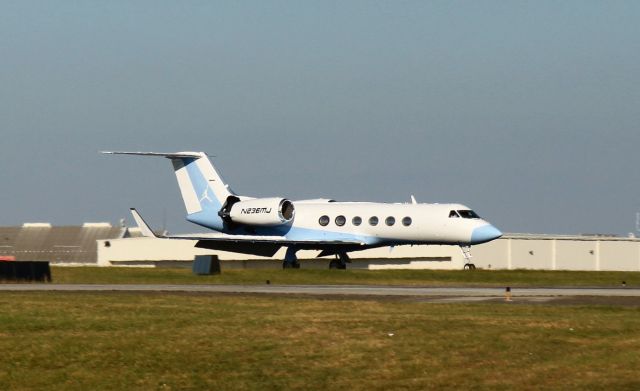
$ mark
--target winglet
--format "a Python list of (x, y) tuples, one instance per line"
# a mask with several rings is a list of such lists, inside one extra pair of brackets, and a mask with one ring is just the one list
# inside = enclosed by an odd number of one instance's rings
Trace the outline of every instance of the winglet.
[(151, 229), (141, 216), (137, 211), (135, 208), (131, 208), (130, 210), (136, 223), (144, 237), (158, 237)]
[(413, 204), (417, 204), (417, 202), (414, 196), (415, 195), (411, 195), (411, 203)]

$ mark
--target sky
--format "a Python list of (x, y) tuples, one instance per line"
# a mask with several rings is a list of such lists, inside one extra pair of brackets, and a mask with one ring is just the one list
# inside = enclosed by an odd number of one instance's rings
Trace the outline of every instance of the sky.
[(67, 225), (124, 219), (133, 224), (127, 209), (136, 206), (152, 225), (174, 232), (195, 232), (203, 230), (184, 221), (185, 211), (170, 163), (162, 158), (100, 156), (100, 150), (172, 151), (195, 150), (215, 155), (214, 163), (236, 193), (257, 197), (282, 196), (293, 200), (324, 197), (340, 200), (408, 202), (412, 193), (421, 202), (459, 202), (469, 206), (503, 231), (560, 234), (634, 232), (640, 198), (640, 1), (193, 1), (4, 1), (0, 2), (0, 226), (37, 222)]

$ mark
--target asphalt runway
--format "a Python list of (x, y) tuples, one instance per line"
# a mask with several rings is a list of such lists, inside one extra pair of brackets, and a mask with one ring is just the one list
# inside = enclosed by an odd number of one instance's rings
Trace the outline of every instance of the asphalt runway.
[[(0, 284), (0, 291), (18, 291), (23, 292), (34, 291), (83, 292), (172, 292), (205, 293), (260, 294), (285, 295), (342, 296), (355, 298), (360, 297), (398, 297), (429, 298), (444, 302), (453, 301), (479, 301), (505, 298), (505, 288), (443, 287), (421, 287), (330, 285), (180, 285), (154, 284), (46, 284)], [(511, 288), (512, 299), (526, 298), (530, 301), (544, 301), (548, 299), (567, 297), (617, 297), (640, 298), (640, 289), (636, 288)]]

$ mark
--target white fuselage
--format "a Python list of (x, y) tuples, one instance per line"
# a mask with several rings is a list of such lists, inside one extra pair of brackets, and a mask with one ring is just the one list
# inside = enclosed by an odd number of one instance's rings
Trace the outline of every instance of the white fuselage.
[(238, 251), (262, 251), (261, 245), (274, 252), (283, 245), (288, 248), (287, 254), (293, 257), (298, 249), (317, 249), (329, 254), (344, 254), (349, 251), (379, 246), (406, 244), (443, 244), (465, 246), (483, 243), (500, 237), (502, 233), (467, 207), (459, 204), (418, 204), (412, 197), (412, 203), (401, 204), (362, 202), (337, 202), (319, 199), (293, 202), (280, 197), (258, 198), (239, 196), (229, 190), (205, 153), (194, 152), (161, 153), (155, 152), (106, 152), (112, 154), (152, 156), (162, 156), (171, 160), (187, 212), (187, 220), (224, 234), (221, 238), (198, 236), (200, 246), (207, 248), (230, 249)]
[(451, 217), (452, 211), (470, 211), (468, 207), (458, 204), (401, 204), (358, 202), (304, 202), (295, 202), (295, 215), (290, 226), (280, 232), (290, 240), (303, 240), (311, 238), (323, 240), (357, 240), (367, 245), (420, 244), (440, 244), (469, 245), (482, 243), (499, 237), (501, 233), (486, 221), (480, 218), (463, 218), (456, 213)]

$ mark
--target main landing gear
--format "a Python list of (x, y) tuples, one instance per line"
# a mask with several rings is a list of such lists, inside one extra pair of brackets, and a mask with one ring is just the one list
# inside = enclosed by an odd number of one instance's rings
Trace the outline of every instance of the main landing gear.
[(300, 268), (300, 264), (297, 260), (297, 256), (296, 255), (297, 249), (295, 248), (289, 247), (286, 252), (284, 261), (283, 262), (283, 269), (287, 269), (291, 268), (294, 269), (298, 269)]
[(475, 270), (476, 268), (474, 264), (471, 261), (472, 255), (471, 257), (470, 250), (471, 250), (470, 246), (460, 246), (461, 249), (463, 253), (463, 255), (465, 259), (464, 270)]
[[(284, 261), (282, 265), (283, 269), (300, 269), (300, 264), (297, 259), (296, 253), (299, 249), (289, 247), (286, 252)], [(335, 259), (331, 260), (329, 266), (330, 269), (338, 269), (345, 270), (347, 266), (351, 261), (347, 253), (337, 253)]]
[(351, 262), (350, 259), (346, 253), (338, 253), (340, 254), (336, 254), (336, 259), (331, 260), (329, 266), (330, 269), (338, 269), (345, 270), (346, 268), (346, 264)]

